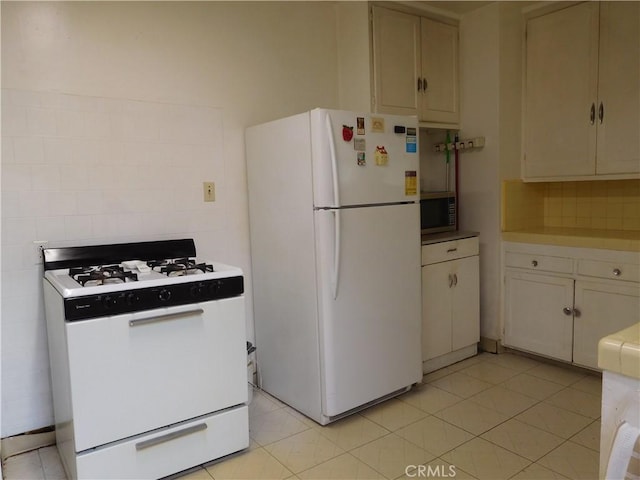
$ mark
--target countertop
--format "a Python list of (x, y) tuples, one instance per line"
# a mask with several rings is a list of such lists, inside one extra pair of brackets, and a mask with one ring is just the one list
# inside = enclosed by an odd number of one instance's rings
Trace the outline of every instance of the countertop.
[(502, 240), (513, 242), (547, 244), (573, 247), (594, 248), (623, 251), (640, 251), (640, 231), (622, 230), (613, 230), (578, 228), (552, 227), (542, 227), (515, 231), (502, 231)]
[(423, 234), (421, 237), (422, 245), (425, 245), (443, 242), (479, 236), (479, 232), (467, 231), (451, 231), (449, 232), (445, 232), (429, 234)]
[(640, 379), (640, 322), (632, 326), (613, 334), (606, 336), (599, 341), (598, 350), (598, 365), (601, 369), (621, 374), (636, 379)]

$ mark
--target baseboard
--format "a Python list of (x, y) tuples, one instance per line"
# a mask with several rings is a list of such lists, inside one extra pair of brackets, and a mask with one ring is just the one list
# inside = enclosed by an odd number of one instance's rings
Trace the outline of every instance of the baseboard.
[(3, 438), (0, 442), (0, 456), (3, 462), (7, 458), (15, 455), (55, 444), (56, 440), (55, 431), (51, 429), (51, 431), (28, 433), (11, 437)]
[(429, 360), (423, 361), (423, 374), (427, 374), (453, 364), (461, 361), (465, 359), (477, 355), (477, 344), (474, 344)]
[(505, 352), (505, 349), (499, 340), (486, 337), (480, 337), (480, 341), (478, 345), (479, 350), (490, 353), (500, 354)]

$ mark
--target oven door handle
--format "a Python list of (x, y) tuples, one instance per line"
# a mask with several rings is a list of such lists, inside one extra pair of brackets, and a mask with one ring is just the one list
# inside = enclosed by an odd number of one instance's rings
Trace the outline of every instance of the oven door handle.
[(175, 320), (196, 315), (200, 315), (204, 313), (204, 311), (201, 307), (197, 309), (195, 309), (182, 312), (165, 314), (155, 315), (153, 317), (130, 320), (128, 326), (133, 327), (164, 321)]
[(136, 450), (141, 450), (161, 444), (175, 439), (207, 429), (207, 423), (202, 423), (177, 431), (173, 432), (151, 439), (136, 443), (135, 446)]

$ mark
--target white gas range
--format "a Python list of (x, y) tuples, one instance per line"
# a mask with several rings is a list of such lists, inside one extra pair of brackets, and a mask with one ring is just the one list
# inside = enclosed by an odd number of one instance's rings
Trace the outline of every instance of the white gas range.
[(246, 448), (249, 444), (246, 373), (246, 342), (243, 275), (240, 269), (225, 264), (195, 260), (195, 243), (190, 239), (94, 246), (44, 249), (44, 286), (57, 444), (69, 478), (160, 478)]

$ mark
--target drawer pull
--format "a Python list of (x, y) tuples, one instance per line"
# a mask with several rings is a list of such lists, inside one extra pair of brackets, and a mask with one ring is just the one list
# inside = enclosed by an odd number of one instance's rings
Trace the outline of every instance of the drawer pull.
[(447, 253), (449, 253), (456, 252), (457, 250), (457, 248), (449, 248), (451, 249), (447, 249)]
[(613, 271), (613, 275), (617, 277), (619, 277), (622, 273), (620, 269), (618, 268), (614, 268)]
[(575, 308), (573, 310), (573, 314), (576, 318), (581, 316), (581, 311), (579, 309)]
[(568, 316), (573, 314), (573, 309), (569, 307), (564, 307), (563, 309), (563, 313)]
[(537, 260), (533, 260), (531, 263), (531, 264), (533, 267), (537, 267), (538, 266), (538, 262)]
[(207, 425), (205, 422), (200, 424), (194, 425), (178, 431), (173, 432), (151, 439), (140, 442), (135, 444), (136, 450), (141, 450), (158, 445), (187, 435), (201, 431), (207, 429)]

